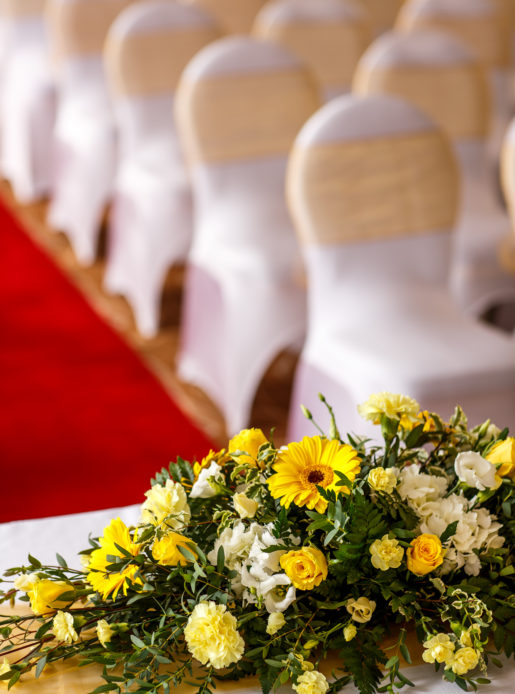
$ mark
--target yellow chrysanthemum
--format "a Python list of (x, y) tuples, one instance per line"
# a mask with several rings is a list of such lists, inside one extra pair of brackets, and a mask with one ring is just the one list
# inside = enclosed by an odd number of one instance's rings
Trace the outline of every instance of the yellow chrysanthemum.
[(120, 518), (113, 520), (104, 530), (104, 535), (99, 539), (100, 549), (94, 550), (91, 554), (87, 579), (91, 586), (106, 599), (110, 594), (115, 600), (120, 588), (126, 596), (129, 581), (136, 584), (141, 583), (141, 579), (134, 577), (139, 567), (135, 564), (130, 564), (120, 572), (108, 573), (106, 567), (113, 562), (108, 557), (126, 558), (116, 545), (122, 548), (134, 556), (139, 554), (140, 546), (132, 541), (129, 530)]
[(410, 428), (417, 422), (417, 418), (420, 408), (418, 403), (414, 399), (404, 395), (387, 392), (382, 392), (371, 395), (365, 403), (358, 405), (358, 413), (365, 419), (371, 421), (377, 425), (381, 423), (381, 417), (384, 415), (391, 419), (399, 419), (401, 425), (406, 428)]
[(360, 470), (360, 462), (356, 452), (350, 445), (341, 445), (338, 441), (324, 439), (319, 436), (304, 437), (300, 443), (293, 442), (280, 452), (273, 468), (275, 472), (268, 480), (269, 489), (272, 496), (279, 499), (281, 504), (287, 508), (293, 503), (299, 506), (306, 506), (319, 512), (325, 511), (328, 502), (319, 494), (317, 486), (337, 492), (350, 493), (346, 486), (338, 486), (339, 478), (337, 472), (342, 473), (352, 482)]

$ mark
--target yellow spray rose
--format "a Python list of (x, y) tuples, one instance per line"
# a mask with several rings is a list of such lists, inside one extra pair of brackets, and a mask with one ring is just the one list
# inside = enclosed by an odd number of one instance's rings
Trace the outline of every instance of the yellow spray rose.
[(368, 475), (367, 480), (368, 484), (373, 490), (391, 494), (397, 485), (397, 476), (394, 469), (378, 467), (371, 470)]
[(327, 578), (328, 571), (328, 567), (326, 559), (323, 553), (315, 547), (304, 547), (299, 550), (290, 551), (280, 557), (280, 564), (283, 569), (295, 588), (302, 590), (310, 590), (317, 586)]
[(346, 606), (347, 611), (349, 612), (353, 620), (359, 623), (367, 623), (372, 617), (372, 615), (376, 607), (376, 602), (372, 601), (365, 597), (361, 597), (356, 600), (351, 598), (347, 601)]
[(353, 624), (349, 624), (344, 628), (343, 633), (346, 642), (348, 642), (354, 639), (357, 634), (357, 629), (355, 625)]
[(435, 534), (422, 534), (413, 540), (406, 552), (407, 558), (407, 566), (409, 570), (416, 575), (423, 576), (433, 571), (443, 563), (443, 559), (444, 551), (440, 540)]
[(404, 555), (404, 551), (402, 547), (396, 539), (389, 539), (387, 534), (380, 539), (375, 540), (370, 546), (369, 550), (371, 554), (371, 561), (373, 566), (380, 570), (385, 571), (391, 568), (398, 568), (402, 561)]
[(249, 455), (243, 455), (233, 456), (238, 463), (253, 466), (257, 466), (257, 459), (260, 446), (268, 442), (261, 429), (253, 428), (242, 430), (239, 434), (235, 435), (229, 442), (228, 447), (229, 455), (239, 451)]
[(31, 607), (35, 615), (40, 615), (55, 612), (57, 609), (65, 607), (70, 604), (70, 601), (60, 601), (58, 597), (73, 590), (73, 586), (63, 581), (53, 581), (44, 579), (37, 581), (27, 593), (30, 599)]
[(274, 635), (283, 627), (286, 622), (284, 615), (280, 612), (274, 612), (269, 615), (267, 625), (266, 632), (270, 635)]
[(174, 532), (170, 532), (159, 540), (155, 541), (152, 548), (152, 555), (157, 562), (162, 565), (169, 566), (186, 565), (189, 561), (180, 551), (180, 547), (187, 549), (195, 556), (197, 555), (192, 548), (190, 540), (184, 536)]
[(58, 611), (53, 620), (52, 631), (58, 641), (68, 644), (72, 644), (73, 642), (78, 640), (78, 635), (74, 628), (74, 622), (73, 617), (69, 612)]
[(473, 669), (478, 665), (479, 659), (478, 653), (472, 647), (465, 647), (459, 649), (454, 655), (450, 663), (453, 672), (458, 675), (461, 676)]
[(454, 656), (455, 645), (451, 640), (448, 634), (443, 633), (439, 633), (427, 640), (423, 644), (425, 649), (422, 655), (423, 660), (428, 663), (445, 663), (449, 666)]
[(237, 624), (236, 618), (228, 611), (225, 605), (217, 604), (213, 601), (203, 601), (196, 605), (188, 620), (185, 630), (184, 635), (189, 652), (199, 661), (203, 664), (209, 664), (216, 669), (224, 668), (241, 659), (244, 651), (244, 641), (236, 628)]
[(515, 478), (515, 437), (508, 437), (506, 440), (497, 442), (485, 457), (490, 462), (498, 466), (497, 473), (502, 477), (507, 476), (513, 479)]

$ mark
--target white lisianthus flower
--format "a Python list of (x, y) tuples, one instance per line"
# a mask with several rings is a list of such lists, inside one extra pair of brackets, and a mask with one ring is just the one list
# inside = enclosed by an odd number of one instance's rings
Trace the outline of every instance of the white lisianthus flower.
[(40, 580), (37, 573), (31, 573), (29, 574), (23, 574), (18, 576), (14, 581), (14, 588), (17, 590), (27, 592), (31, 590), (36, 583)]
[(496, 472), (496, 468), (494, 464), (488, 461), (477, 452), (470, 451), (458, 454), (455, 461), (455, 470), (457, 475), (460, 480), (470, 487), (473, 487), (481, 491), (487, 489), (491, 489), (497, 487)]
[(238, 514), (242, 519), (247, 518), (253, 518), (257, 511), (259, 505), (257, 501), (250, 499), (244, 492), (234, 493), (233, 500), (233, 504), (235, 509)]
[(429, 501), (433, 501), (443, 496), (447, 489), (448, 484), (446, 478), (427, 474), (420, 472), (420, 465), (414, 464), (403, 469), (400, 474), (397, 490), (402, 499), (406, 500), (413, 509), (417, 512), (421, 505)]
[(267, 634), (272, 636), (276, 634), (284, 625), (286, 621), (283, 614), (280, 612), (272, 612), (269, 616), (266, 630)]
[(190, 493), (190, 498), (209, 498), (216, 495), (216, 491), (210, 483), (210, 479), (219, 480), (223, 479), (221, 467), (214, 461), (209, 466), (201, 471), (197, 480), (194, 484)]
[(237, 594), (241, 594), (243, 588), (241, 584), (242, 563), (248, 559), (250, 549), (257, 534), (262, 531), (262, 526), (253, 522), (247, 531), (242, 521), (238, 521), (233, 528), (225, 528), (215, 543), (213, 550), (206, 555), (212, 565), (216, 565), (220, 546), (224, 547), (225, 564), (229, 569), (234, 570), (239, 574), (237, 578), (232, 580), (232, 588)]
[(187, 501), (187, 496), (185, 491), (181, 484), (177, 483), (168, 478), (165, 485), (157, 484), (145, 493), (146, 499), (141, 508), (141, 523), (158, 526), (166, 520), (166, 525), (173, 530), (179, 530), (185, 527), (189, 522), (191, 514)]

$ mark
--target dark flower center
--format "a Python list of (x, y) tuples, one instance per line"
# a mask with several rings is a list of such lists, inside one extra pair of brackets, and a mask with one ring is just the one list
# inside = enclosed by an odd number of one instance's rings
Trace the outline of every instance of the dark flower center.
[(308, 474), (308, 478), (309, 483), (316, 485), (319, 485), (324, 479), (324, 474), (319, 470), (313, 470)]

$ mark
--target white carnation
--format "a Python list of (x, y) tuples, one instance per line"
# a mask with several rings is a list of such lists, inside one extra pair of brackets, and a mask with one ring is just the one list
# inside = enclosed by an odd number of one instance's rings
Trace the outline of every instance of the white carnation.
[(210, 479), (219, 480), (223, 479), (221, 467), (214, 461), (212, 461), (209, 467), (205, 468), (201, 471), (197, 480), (194, 484), (190, 493), (190, 498), (209, 498), (216, 495), (216, 491), (210, 483)]
[(458, 454), (455, 461), (455, 470), (457, 475), (460, 480), (470, 487), (473, 487), (479, 490), (491, 489), (497, 487), (496, 472), (496, 467), (490, 462), (485, 459), (477, 452), (470, 451)]
[(399, 479), (399, 484), (397, 489), (402, 499), (406, 500), (411, 507), (417, 511), (421, 505), (429, 501), (435, 500), (443, 496), (447, 489), (447, 482), (446, 478), (420, 472), (420, 465), (414, 464), (403, 469), (400, 474)]

